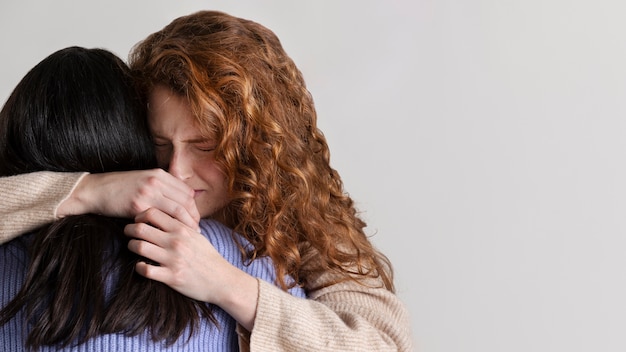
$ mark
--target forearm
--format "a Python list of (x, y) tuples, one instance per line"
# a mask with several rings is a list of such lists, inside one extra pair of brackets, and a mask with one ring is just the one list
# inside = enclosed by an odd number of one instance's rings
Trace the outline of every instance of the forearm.
[(354, 350), (365, 351), (413, 351), (409, 318), (406, 308), (394, 294), (383, 288), (368, 288), (352, 281), (330, 286), (310, 293), (310, 299), (298, 299), (269, 284), (261, 282), (256, 319), (250, 339), (251, 351), (283, 351), (292, 350), (321, 352), (326, 351)]
[(0, 200), (0, 244), (8, 241), (45, 224), (54, 221), (57, 217), (57, 208), (70, 194), (79, 181), (85, 174), (79, 173), (36, 172), (32, 173), (0, 178), (0, 188), (2, 196)]

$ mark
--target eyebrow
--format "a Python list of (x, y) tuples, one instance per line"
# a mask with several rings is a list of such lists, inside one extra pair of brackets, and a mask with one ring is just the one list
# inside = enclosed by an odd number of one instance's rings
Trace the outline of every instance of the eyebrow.
[[(186, 143), (192, 143), (190, 144), (199, 143), (207, 143), (211, 141), (207, 138), (199, 137), (195, 137), (190, 139), (184, 140), (181, 142)], [(165, 137), (155, 133), (152, 133), (153, 137), (153, 138), (160, 139), (169, 140), (169, 138)]]
[(184, 143), (209, 143), (210, 141), (209, 139), (205, 138), (195, 138), (193, 139), (183, 140)]

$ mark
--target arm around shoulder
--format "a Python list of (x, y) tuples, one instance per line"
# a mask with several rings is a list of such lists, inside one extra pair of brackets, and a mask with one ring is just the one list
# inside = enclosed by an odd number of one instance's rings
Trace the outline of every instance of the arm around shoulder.
[(321, 352), (350, 350), (367, 351), (413, 351), (413, 347), (408, 310), (395, 294), (382, 287), (368, 287), (352, 281), (345, 281), (309, 293), (309, 299), (296, 298), (268, 283), (261, 282), (255, 324), (250, 337), (250, 351), (288, 351), (292, 350)]
[(37, 172), (26, 174), (4, 177), (0, 177), (0, 187), (3, 195), (0, 201), (0, 244), (6, 242), (38, 227), (57, 219), (57, 209), (62, 202), (67, 199), (81, 179), (87, 173)]

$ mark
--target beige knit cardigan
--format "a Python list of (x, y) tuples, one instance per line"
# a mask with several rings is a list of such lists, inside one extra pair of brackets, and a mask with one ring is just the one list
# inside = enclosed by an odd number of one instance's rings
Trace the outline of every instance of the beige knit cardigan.
[[(307, 277), (310, 286), (305, 288), (309, 299), (296, 298), (269, 283), (259, 280), (259, 297), (254, 327), (251, 333), (239, 326), (240, 350), (257, 352), (297, 351), (328, 352), (351, 351), (413, 351), (414, 345), (412, 338), (408, 311), (396, 295), (383, 288), (380, 282), (372, 282), (374, 289), (352, 282), (346, 282), (315, 290), (310, 287), (323, 287), (333, 278), (328, 273), (314, 277)], [(30, 174), (0, 178), (0, 243), (4, 243), (37, 227), (56, 219), (56, 207), (69, 195), (84, 173), (66, 173), (39, 172)], [(312, 254), (304, 256), (304, 272), (312, 272), (305, 269), (316, 266), (318, 256)]]

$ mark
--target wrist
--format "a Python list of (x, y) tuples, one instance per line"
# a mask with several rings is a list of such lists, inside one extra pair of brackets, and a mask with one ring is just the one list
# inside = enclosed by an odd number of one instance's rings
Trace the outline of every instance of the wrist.
[(218, 305), (228, 313), (241, 325), (249, 331), (252, 331), (256, 315), (259, 293), (259, 279), (252, 276), (240, 270), (240, 276), (230, 276), (238, 279), (233, 280), (232, 285), (228, 285), (229, 289), (223, 295), (223, 299)]
[(93, 182), (95, 175), (87, 173), (80, 173), (78, 176), (68, 194), (59, 204), (56, 209), (55, 218), (61, 218), (66, 216), (84, 214), (92, 212), (89, 206), (92, 203), (87, 200), (87, 196), (89, 188), (88, 184)]

